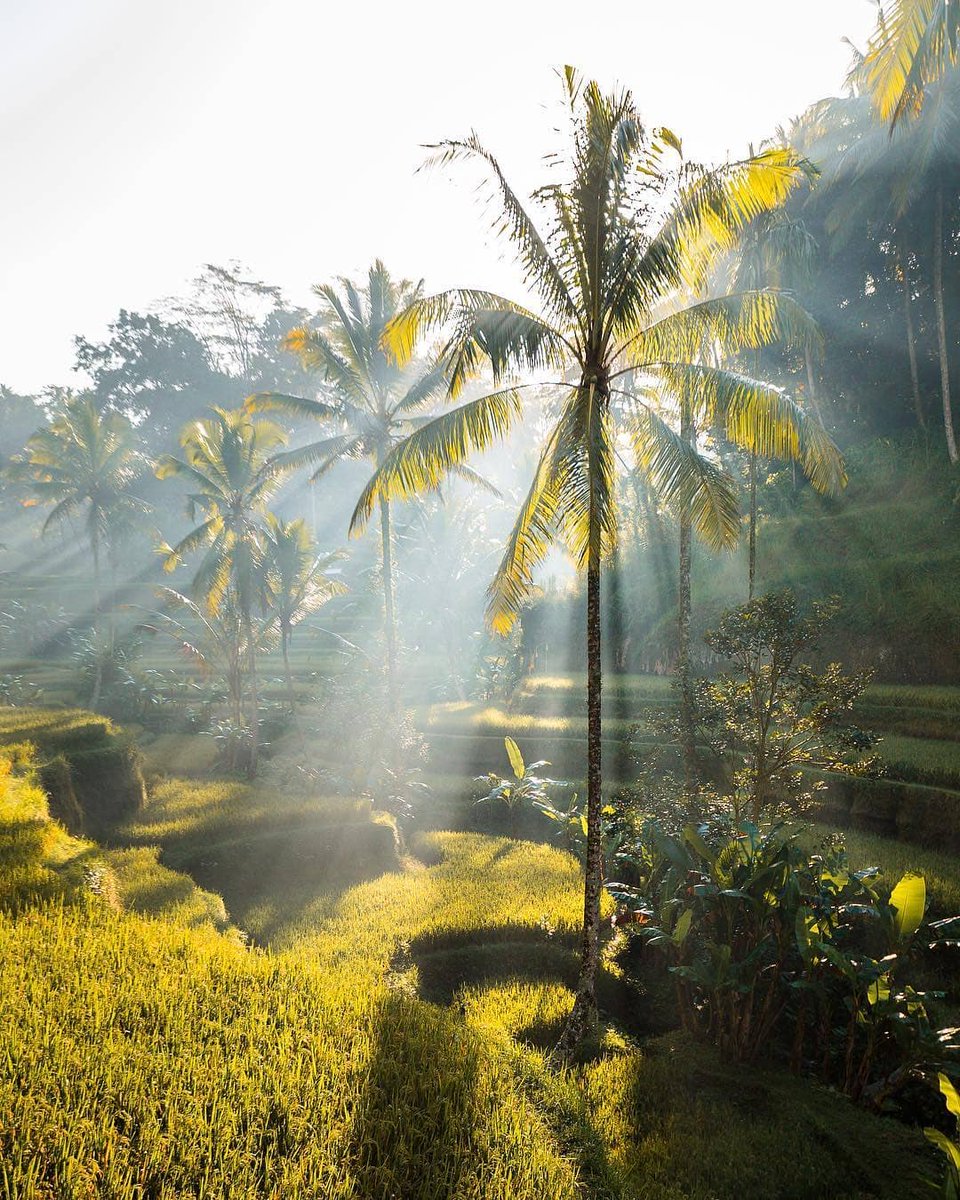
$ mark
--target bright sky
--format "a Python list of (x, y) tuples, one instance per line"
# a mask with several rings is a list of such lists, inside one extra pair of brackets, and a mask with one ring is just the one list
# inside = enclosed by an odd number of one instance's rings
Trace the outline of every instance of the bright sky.
[(459, 284), (512, 288), (515, 276), (491, 237), (474, 193), (476, 177), (460, 171), (415, 173), (425, 143), (477, 130), (519, 190), (536, 178), (538, 157), (552, 148), (559, 88), (553, 69), (569, 61), (605, 85), (629, 85), (647, 119), (680, 133), (688, 157), (715, 160), (738, 155), (817, 98), (840, 91), (850, 55), (844, 35), (862, 47), (876, 17), (872, 0), (726, 0), (611, 0), (591, 6), (566, 0), (414, 0), (390, 5), (363, 0), (168, 0), (154, 4), (116, 0), (0, 0), (0, 153), (4, 171), (0, 227), (0, 380), (20, 392), (72, 381), (73, 334), (99, 338), (121, 307), (140, 310), (181, 291), (203, 263), (237, 259), (299, 303), (307, 303), (310, 285), (335, 275), (360, 273), (379, 254), (394, 273), (425, 279), (430, 289)]

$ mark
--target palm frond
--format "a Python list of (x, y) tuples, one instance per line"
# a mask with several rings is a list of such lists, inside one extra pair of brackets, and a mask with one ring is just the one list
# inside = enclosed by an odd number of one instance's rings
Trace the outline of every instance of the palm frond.
[(733, 371), (689, 363), (678, 362), (659, 366), (658, 372), (674, 394), (686, 398), (700, 423), (717, 423), (729, 439), (737, 445), (766, 457), (799, 463), (817, 491), (832, 494), (839, 492), (847, 482), (843, 460), (837, 447), (818, 421), (806, 413), (780, 388)]
[(495, 293), (476, 289), (453, 289), (433, 296), (419, 298), (389, 322), (383, 334), (382, 343), (386, 352), (401, 366), (406, 365), (412, 357), (417, 343), (425, 331), (442, 327), (453, 319), (469, 320), (471, 314), (509, 314), (548, 331), (568, 349), (572, 348), (537, 315), (523, 306)]
[(360, 531), (366, 524), (378, 499), (406, 499), (437, 486), (451, 469), (464, 463), (470, 453), (481, 452), (506, 435), (522, 413), (521, 401), (515, 389), (505, 389), (466, 403), (437, 417), (412, 433), (394, 448), (368, 482), (357, 503), (350, 525), (351, 534)]
[(546, 556), (557, 530), (558, 502), (556, 491), (556, 465), (557, 431), (556, 427), (543, 450), (530, 488), (513, 526), (498, 568), (487, 590), (486, 621), (495, 632), (502, 635), (509, 633), (530, 593), (535, 568)]
[(871, 96), (882, 119), (893, 127), (908, 114), (916, 115), (922, 107), (926, 87), (940, 78), (948, 64), (956, 61), (960, 26), (960, 6), (953, 0), (897, 0), (884, 12), (876, 34), (868, 49), (862, 68)]
[(629, 430), (638, 467), (662, 502), (687, 516), (700, 537), (711, 546), (718, 549), (735, 545), (740, 533), (740, 517), (735, 484), (728, 474), (700, 453), (674, 430), (648, 406), (641, 406), (630, 424)]
[(249, 413), (260, 413), (270, 411), (283, 413), (284, 415), (319, 420), (334, 420), (340, 415), (339, 407), (334, 400), (307, 398), (271, 391), (255, 393), (247, 397), (244, 403), (244, 410)]
[(778, 343), (790, 348), (819, 350), (823, 340), (816, 322), (791, 294), (774, 289), (760, 289), (722, 296), (684, 307), (643, 328), (619, 349), (636, 368), (666, 361), (694, 360), (705, 346), (717, 344), (730, 354)]
[(444, 165), (457, 160), (479, 158), (491, 171), (499, 194), (501, 214), (495, 224), (496, 232), (507, 237), (515, 246), (524, 269), (525, 281), (535, 287), (555, 318), (566, 319), (575, 318), (577, 310), (561, 267), (554, 259), (546, 242), (520, 200), (507, 181), (497, 160), (481, 143), (474, 131), (465, 140), (448, 140), (427, 148), (435, 151), (426, 165)]

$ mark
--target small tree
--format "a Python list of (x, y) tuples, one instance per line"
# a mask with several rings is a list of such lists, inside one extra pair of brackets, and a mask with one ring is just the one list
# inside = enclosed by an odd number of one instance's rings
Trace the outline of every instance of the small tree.
[(345, 592), (345, 586), (330, 575), (330, 568), (344, 556), (339, 552), (318, 555), (316, 544), (303, 519), (287, 522), (267, 512), (264, 536), (265, 561), (262, 576), (263, 605), (268, 615), (275, 621), (279, 633), (290, 712), (295, 712), (296, 698), (289, 658), (289, 645), (294, 627), (325, 604), (330, 599)]
[(800, 806), (816, 787), (807, 773), (810, 768), (861, 772), (874, 739), (852, 723), (852, 710), (870, 678), (866, 672), (847, 676), (836, 662), (820, 670), (801, 660), (815, 649), (825, 626), (837, 611), (837, 601), (817, 602), (804, 614), (791, 590), (770, 593), (724, 614), (717, 628), (705, 634), (705, 642), (718, 656), (732, 663), (736, 670), (699, 683), (695, 694), (700, 737), (713, 750), (721, 766), (722, 786), (738, 820), (745, 814), (755, 823), (779, 805)]

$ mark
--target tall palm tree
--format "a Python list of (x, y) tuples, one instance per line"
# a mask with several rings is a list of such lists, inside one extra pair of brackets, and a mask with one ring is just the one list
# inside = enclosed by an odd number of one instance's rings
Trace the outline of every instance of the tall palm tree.
[(93, 561), (93, 627), (97, 643), (94, 687), (90, 702), (92, 709), (97, 710), (102, 686), (104, 648), (101, 644), (102, 574), (102, 555), (131, 516), (146, 511), (147, 506), (129, 490), (143, 465), (135, 432), (124, 416), (100, 410), (89, 396), (68, 397), (47, 427), (30, 436), (14, 470), (28, 479), (37, 502), (53, 505), (42, 527), (44, 532), (81, 514)]
[[(960, 70), (950, 69), (926, 89), (925, 103), (913, 118), (888, 127), (875, 118), (883, 109), (871, 94), (870, 53), (852, 69), (849, 81), (856, 95), (823, 105), (820, 118), (807, 133), (806, 152), (825, 162), (821, 186), (838, 197), (827, 223), (837, 240), (864, 215), (885, 211), (895, 242), (899, 242), (900, 271), (904, 290), (908, 345), (916, 405), (916, 372), (912, 325), (911, 256), (922, 236), (930, 239), (931, 289), (936, 319), (943, 421), (947, 453), (952, 464), (960, 461), (953, 415), (943, 274), (945, 241), (950, 242), (944, 223), (948, 180), (955, 173), (960, 97)], [(924, 223), (917, 232), (917, 219)]]
[(258, 640), (254, 635), (253, 612), (259, 593), (259, 578), (264, 562), (263, 531), (267, 504), (285, 475), (297, 465), (297, 458), (279, 453), (287, 438), (281, 429), (271, 422), (259, 420), (243, 410), (228, 411), (214, 407), (211, 416), (188, 424), (181, 435), (182, 457), (165, 455), (155, 469), (158, 479), (178, 477), (189, 483), (188, 511), (191, 521), (202, 515), (202, 521), (175, 546), (162, 545), (165, 569), (172, 572), (187, 556), (204, 549), (192, 586), (212, 615), (226, 602), (235, 607), (240, 619), (239, 630), (247, 650), (246, 669), (250, 683), (251, 754), (248, 769), (252, 775), (257, 768), (259, 711), (256, 664)]
[[(817, 241), (799, 218), (789, 215), (781, 208), (761, 215), (745, 232), (737, 248), (734, 285), (737, 290), (771, 286), (793, 290), (809, 276), (817, 250)], [(749, 456), (748, 575), (748, 601), (754, 598), (756, 568), (757, 508), (757, 454), (753, 450)], [(803, 348), (807, 382), (807, 394), (818, 420), (822, 422), (817, 404), (811, 344), (807, 342)], [(760, 374), (760, 350), (753, 351), (753, 374)]]
[(603, 859), (601, 817), (601, 564), (617, 544), (616, 459), (619, 440), (628, 445), (663, 503), (677, 503), (711, 545), (729, 545), (738, 536), (739, 518), (732, 480), (660, 416), (666, 395), (685, 401), (703, 422), (724, 420), (764, 454), (794, 452), (808, 435), (801, 413), (779, 389), (704, 362), (703, 347), (716, 340), (736, 350), (809, 329), (807, 317), (790, 299), (771, 291), (748, 292), (682, 305), (676, 299), (687, 288), (705, 282), (709, 268), (751, 219), (784, 200), (802, 169), (792, 152), (776, 149), (711, 173), (667, 163), (680, 144), (670, 131), (646, 132), (628, 91), (607, 94), (566, 67), (563, 79), (571, 131), (569, 156), (554, 163), (565, 175), (534, 195), (548, 222), (541, 233), (493, 157), (474, 136), (438, 146), (437, 161), (478, 160), (490, 173), (502, 210), (496, 222), (515, 246), (535, 301), (520, 304), (485, 291), (459, 289), (416, 301), (388, 327), (385, 341), (400, 363), (408, 360), (423, 329), (435, 324), (451, 329), (444, 353), (451, 399), (485, 361), (492, 369), (495, 391), (446, 412), (414, 432), (388, 455), (364, 490), (354, 515), (353, 529), (360, 529), (383, 498), (407, 497), (439, 483), (445, 472), (508, 433), (522, 415), (521, 385), (501, 386), (512, 372), (552, 372), (561, 404), (489, 592), (487, 617), (494, 630), (508, 632), (531, 588), (534, 569), (558, 537), (587, 576), (587, 840), (580, 978), (561, 1049), (572, 1050), (595, 1020)]
[(295, 696), (289, 659), (289, 645), (294, 627), (333, 597), (346, 591), (345, 585), (329, 574), (331, 566), (344, 556), (339, 551), (319, 556), (314, 540), (302, 517), (288, 522), (268, 512), (263, 536), (264, 566), (262, 577), (264, 608), (275, 620), (279, 635), (291, 713), (295, 708)]
[[(360, 288), (346, 278), (314, 288), (321, 302), (320, 323), (317, 328), (298, 327), (284, 339), (284, 347), (296, 353), (305, 368), (320, 371), (323, 382), (317, 399), (271, 393), (258, 393), (247, 400), (250, 410), (272, 410), (322, 421), (328, 428), (324, 437), (296, 452), (316, 465), (313, 481), (344, 459), (368, 459), (379, 469), (395, 445), (417, 423), (417, 415), (446, 388), (442, 369), (435, 365), (415, 371), (386, 355), (381, 343), (385, 329), (397, 315), (421, 296), (421, 286), (393, 278), (379, 258), (370, 266), (366, 285)], [(397, 633), (390, 502), (386, 495), (379, 497), (385, 642), (388, 689), (392, 707), (397, 703)]]

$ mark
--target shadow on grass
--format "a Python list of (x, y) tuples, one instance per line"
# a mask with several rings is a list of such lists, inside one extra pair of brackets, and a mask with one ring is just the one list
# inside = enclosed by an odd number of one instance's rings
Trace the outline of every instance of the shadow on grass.
[[(215, 842), (183, 854), (164, 854), (164, 862), (187, 873), (203, 888), (221, 894), (232, 917), (260, 943), (270, 943), (283, 927), (296, 925), (321, 895), (333, 898), (353, 886), (399, 868), (396, 840), (392, 827), (367, 821), (253, 830), (245, 838)], [(248, 917), (255, 911), (266, 915), (250, 929)]]
[[(416, 966), (419, 997), (432, 1003), (449, 1006), (455, 1002), (462, 989), (498, 985), (516, 981), (534, 983), (557, 982), (574, 991), (579, 973), (578, 938), (574, 935), (554, 934), (524, 925), (507, 925), (477, 931), (415, 939), (396, 954), (390, 968), (399, 972)], [(597, 996), (602, 1019), (612, 1022), (634, 1038), (663, 1029), (645, 1003), (643, 995), (625, 979), (602, 967), (597, 978)], [(540, 1049), (551, 1049), (560, 1037), (562, 1022), (537, 1023), (517, 1032), (518, 1040)]]
[(358, 1198), (417, 1200), (489, 1196), (567, 1200), (584, 1194), (602, 1200), (617, 1196), (600, 1136), (593, 1128), (576, 1089), (556, 1078), (526, 1055), (488, 1042), (452, 1015), (393, 992), (378, 1009), (370, 1058), (365, 1064), (359, 1102), (353, 1116), (348, 1152)]

